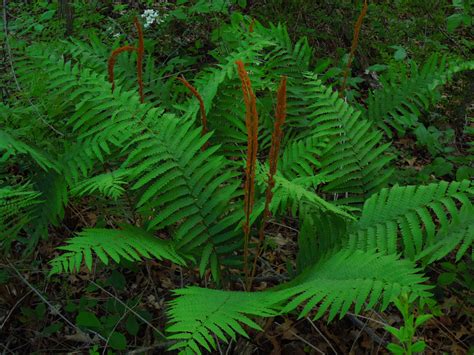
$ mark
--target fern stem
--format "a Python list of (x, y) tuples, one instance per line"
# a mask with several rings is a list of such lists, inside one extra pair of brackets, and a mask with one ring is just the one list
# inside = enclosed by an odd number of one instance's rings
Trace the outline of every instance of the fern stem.
[(270, 205), (273, 195), (273, 189), (275, 185), (274, 175), (276, 174), (277, 168), (278, 158), (281, 142), (283, 135), (282, 127), (286, 118), (286, 91), (287, 77), (282, 75), (277, 95), (276, 119), (274, 125), (274, 130), (272, 134), (271, 145), (269, 156), (269, 170), (265, 198), (265, 205), (261, 224), (259, 230), (259, 238), (253, 263), (251, 274), (248, 282), (247, 289), (250, 290), (252, 285), (252, 281), (255, 275), (257, 260), (262, 251), (262, 245), (264, 238), (264, 232), (268, 219), (270, 216)]
[(367, 0), (364, 0), (364, 4), (357, 20), (354, 27), (354, 32), (351, 47), (349, 58), (344, 72), (343, 82), (341, 88), (340, 93), (340, 97), (343, 97), (346, 88), (346, 84), (348, 76), (354, 56), (358, 45), (358, 41), (361, 27), (363, 20), (366, 15), (368, 7), (368, 3)]
[[(184, 77), (185, 76), (181, 76), (181, 77), (176, 78), (185, 85), (197, 99), (199, 102), (201, 116), (201, 120), (202, 126), (201, 136), (203, 136), (208, 132), (207, 127), (207, 120), (205, 108), (203, 100), (197, 89), (192, 86)], [(207, 148), (208, 144), (208, 142), (206, 142), (202, 148), (201, 150), (203, 151)]]
[(250, 217), (254, 206), (255, 186), (255, 180), (256, 162), (258, 146), (258, 115), (256, 107), (256, 97), (252, 89), (250, 80), (244, 64), (241, 60), (236, 60), (237, 69), (242, 85), (243, 96), (246, 109), (245, 119), (247, 131), (247, 158), (245, 172), (244, 197), (244, 207), (245, 219), (243, 227), (244, 233), (244, 273), (247, 281), (248, 276), (248, 262), (250, 231)]

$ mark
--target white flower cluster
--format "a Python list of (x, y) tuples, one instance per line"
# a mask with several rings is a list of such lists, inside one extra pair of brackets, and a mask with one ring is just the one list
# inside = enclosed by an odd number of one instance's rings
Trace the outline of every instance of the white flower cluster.
[(154, 23), (155, 23), (159, 24), (164, 22), (164, 17), (165, 19), (166, 15), (162, 15), (157, 11), (153, 9), (146, 9), (141, 16), (145, 21), (144, 25), (144, 29), (149, 27)]

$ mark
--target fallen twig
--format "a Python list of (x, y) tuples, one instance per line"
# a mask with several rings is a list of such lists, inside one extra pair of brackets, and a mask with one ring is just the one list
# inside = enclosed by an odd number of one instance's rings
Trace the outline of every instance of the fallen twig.
[[(63, 315), (59, 311), (54, 305), (53, 305), (30, 283), (26, 279), (8, 259), (7, 261), (10, 268), (15, 271), (21, 281), (31, 289), (51, 310), (52, 314), (57, 315), (62, 319), (70, 326), (76, 330), (79, 333), (84, 332), (80, 329), (73, 323)], [(103, 341), (107, 341), (103, 336), (96, 332), (91, 330), (86, 330), (93, 334)]]

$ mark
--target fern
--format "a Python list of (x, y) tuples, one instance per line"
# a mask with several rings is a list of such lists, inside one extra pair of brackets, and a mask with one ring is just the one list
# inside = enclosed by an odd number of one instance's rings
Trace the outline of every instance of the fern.
[(175, 291), (177, 298), (170, 302), (170, 316), (171, 326), (166, 329), (172, 335), (168, 337), (179, 341), (171, 348), (200, 354), (199, 345), (209, 351), (217, 347), (212, 333), (225, 342), (229, 337), (234, 338), (236, 333), (246, 336), (248, 335), (238, 322), (260, 331), (260, 326), (251, 320), (251, 316), (269, 317), (290, 312), (300, 305), (306, 303), (299, 316), (304, 316), (319, 303), (320, 307), (315, 317), (319, 318), (328, 310), (330, 321), (338, 314), (342, 317), (354, 304), (355, 312), (359, 312), (362, 308), (371, 309), (380, 301), (382, 310), (402, 292), (410, 292), (416, 297), (427, 297), (429, 286), (421, 284), (426, 280), (418, 274), (411, 262), (398, 260), (396, 256), (383, 256), (375, 253), (342, 251), (327, 257), (309, 269), (298, 278), (288, 284), (261, 292), (250, 293), (212, 290), (193, 287)]
[(371, 309), (381, 301), (381, 310), (385, 309), (392, 301), (402, 293), (411, 293), (416, 297), (425, 297), (430, 295), (427, 291), (432, 287), (421, 284), (427, 279), (416, 273), (421, 270), (415, 268), (413, 264), (405, 260), (401, 260), (395, 255), (384, 256), (373, 252), (342, 250), (319, 261), (287, 285), (281, 293), (290, 293), (294, 298), (284, 306), (282, 312), (289, 312), (304, 302), (308, 301), (301, 312), (300, 317), (306, 316), (315, 305), (320, 304), (318, 311), (315, 316), (316, 319), (322, 317), (327, 310), (331, 321), (338, 313), (341, 319), (354, 303), (354, 312), (358, 313), (363, 309), (367, 310)]
[[(77, 143), (67, 150), (60, 159), (68, 184), (73, 186), (72, 192), (81, 194), (94, 189), (102, 189), (105, 193), (106, 175), (76, 185), (82, 179), (90, 176), (103, 165), (107, 156), (113, 156), (116, 162), (124, 157), (123, 170), (127, 172), (126, 182), (138, 193), (137, 208), (147, 220), (147, 229), (171, 229), (177, 248), (183, 248), (183, 252), (191, 252), (199, 254), (207, 243), (214, 243), (211, 254), (204, 254), (205, 265), (214, 264), (214, 272), (218, 269), (215, 261), (218, 253), (229, 253), (229, 242), (238, 235), (234, 227), (240, 217), (228, 202), (236, 195), (236, 182), (226, 183), (236, 175), (232, 170), (222, 171), (227, 164), (224, 158), (215, 156), (216, 148), (209, 149), (205, 152), (199, 151), (211, 135), (200, 137), (199, 131), (194, 129), (192, 120), (184, 124), (171, 115), (164, 115), (163, 110), (154, 108), (149, 104), (141, 104), (135, 92), (124, 91), (118, 86), (112, 95), (104, 76), (68, 63), (58, 62), (54, 53), (45, 54), (42, 49), (34, 48), (24, 67), (36, 68), (40, 71), (44, 69), (51, 78), (45, 85), (56, 94), (69, 92), (70, 102), (75, 103), (74, 112), (68, 120), (66, 126), (76, 137)], [(108, 192), (117, 194), (120, 190), (116, 185)], [(27, 79), (29, 73), (23, 73)]]
[[(161, 89), (146, 89), (153, 80), (153, 58), (149, 57), (144, 73), (147, 102), (142, 104), (132, 82), (135, 60), (128, 56), (118, 59), (115, 92), (105, 77), (107, 49), (96, 41), (89, 45), (74, 40), (57, 46), (58, 51), (43, 45), (32, 45), (17, 63), (19, 78), (64, 133), (66, 138), (49, 136), (51, 141), (36, 147), (23, 141), (24, 132), (0, 131), (1, 167), (10, 167), (10, 161), (26, 157), (45, 170), (40, 173), (33, 172), (32, 183), (0, 188), (0, 229), (3, 235), (27, 233), (32, 242), (47, 234), (49, 225), (60, 225), (69, 196), (101, 195), (114, 200), (110, 205), (120, 205), (120, 197), (126, 192), (129, 205), (123, 215), (132, 212), (141, 226), (124, 226), (119, 229), (88, 228), (78, 233), (59, 248), (63, 253), (51, 261), (51, 274), (79, 271), (84, 263), (90, 271), (95, 257), (104, 263), (155, 258), (198, 269), (202, 277), (209, 268), (217, 287), (226, 277), (224, 264), (237, 268), (242, 264), (242, 212), (241, 172), (248, 132), (235, 64), (236, 59), (243, 59), (251, 76), (260, 123), (252, 132), (258, 139), (261, 156), (255, 156), (260, 191), (256, 191), (254, 212), (248, 215), (247, 234), (259, 218), (263, 220), (259, 241), (263, 240), (268, 205), (276, 218), (289, 213), (298, 219), (301, 228), (297, 258), (298, 276), (289, 282), (261, 292), (234, 292), (191, 287), (175, 291), (168, 313), (170, 317), (169, 338), (178, 341), (172, 348), (192, 353), (216, 349), (216, 342), (247, 335), (245, 328), (262, 330), (253, 317), (269, 317), (294, 312), (304, 317), (317, 308), (316, 319), (328, 313), (328, 320), (344, 316), (351, 308), (356, 313), (377, 307), (382, 310), (403, 293), (411, 293), (413, 298), (430, 296), (425, 280), (413, 261), (420, 261), (424, 265), (440, 259), (457, 248), (456, 258), (460, 259), (473, 246), (472, 187), (469, 181), (386, 188), (392, 173), (384, 131), (408, 129), (422, 110), (435, 100), (430, 91), (446, 82), (455, 72), (469, 68), (471, 64), (450, 62), (434, 57), (420, 69), (413, 65), (410, 72), (383, 79), (384, 88), (371, 94), (367, 111), (356, 109), (340, 98), (327, 81), (326, 63), (310, 71), (313, 51), (304, 37), (293, 44), (283, 25), (265, 27), (257, 23), (251, 32), (234, 23), (223, 28), (230, 33), (224, 44), (211, 53), (216, 62), (196, 75), (192, 81), (203, 100), (189, 99), (171, 77), (168, 81), (157, 74), (159, 85), (177, 90), (165, 100), (157, 95)], [(264, 164), (271, 141), (275, 85), (281, 75), (287, 76), (288, 115), (273, 189), (263, 192), (268, 168)], [(197, 118), (199, 111), (209, 125), (203, 130)], [(269, 154), (276, 168), (276, 149)], [(25, 119), (29, 112), (14, 111)], [(159, 230), (166, 240), (155, 237)], [(2, 123), (13, 119), (2, 115)]]
[(56, 164), (49, 158), (43, 153), (37, 149), (30, 146), (15, 138), (11, 135), (5, 131), (0, 130), (0, 162), (4, 163), (8, 162), (11, 157), (21, 154), (25, 154), (30, 156), (42, 169), (47, 170), (54, 169), (52, 170), (57, 170)]
[(301, 178), (297, 178), (290, 181), (279, 175), (275, 175), (275, 188), (274, 195), (271, 206), (272, 211), (283, 211), (290, 210), (293, 216), (303, 215), (306, 214), (308, 210), (313, 210), (317, 209), (324, 212), (333, 213), (350, 219), (354, 218), (346, 210), (344, 207), (339, 207), (327, 201), (318, 195), (314, 190), (314, 186), (316, 186), (318, 182), (317, 177)]
[(31, 184), (26, 184), (22, 185), (0, 187), (0, 243), (2, 243), (8, 238), (12, 241), (18, 232), (19, 232), (34, 219), (35, 206), (41, 202), (40, 193), (34, 190)]
[(224, 171), (226, 164), (225, 159), (215, 155), (217, 147), (210, 147), (202, 153), (201, 149), (210, 135), (201, 136), (201, 131), (192, 127), (193, 122), (183, 123), (173, 118), (163, 118), (158, 124), (159, 134), (149, 133), (140, 135), (134, 142), (133, 150), (124, 164), (124, 168), (130, 171), (131, 178), (134, 182), (131, 188), (139, 191), (139, 199), (137, 205), (144, 215), (154, 215), (147, 224), (147, 229), (161, 229), (181, 222), (172, 233), (178, 248), (183, 248), (189, 252), (207, 242), (220, 243), (234, 237), (236, 233), (224, 225), (219, 226), (219, 222), (229, 208), (229, 201), (236, 195), (236, 183), (226, 184), (237, 174), (231, 170)]
[(326, 87), (316, 78), (312, 74), (307, 74), (306, 94), (301, 97), (302, 101), (308, 103), (307, 114), (303, 123), (308, 126), (311, 138), (329, 142), (320, 158), (321, 170), (324, 174), (324, 178), (328, 181), (323, 190), (330, 193), (343, 194), (344, 198), (338, 203), (359, 203), (386, 184), (393, 170), (387, 166), (392, 158), (385, 153), (390, 144), (381, 144), (382, 132), (375, 130), (369, 121), (361, 118), (361, 113), (355, 110), (338, 97), (337, 93)]
[(126, 184), (126, 180), (124, 178), (128, 174), (124, 171), (116, 171), (114, 172), (106, 173), (98, 175), (88, 179), (82, 181), (75, 185), (73, 189), (71, 190), (71, 194), (79, 196), (90, 195), (94, 195), (95, 192), (98, 192), (104, 196), (109, 197), (116, 199), (122, 195), (126, 189), (122, 186)]
[(87, 229), (78, 234), (75, 238), (69, 240), (65, 246), (58, 247), (67, 252), (54, 259), (50, 263), (52, 267), (49, 274), (78, 271), (83, 261), (88, 269), (92, 271), (93, 257), (93, 252), (104, 264), (108, 264), (109, 258), (118, 263), (123, 259), (130, 261), (138, 261), (144, 258), (149, 259), (153, 257), (159, 260), (166, 259), (180, 265), (186, 264), (182, 257), (177, 254), (172, 243), (158, 238), (153, 235), (133, 226), (123, 226), (123, 230), (111, 229)]
[[(384, 253), (392, 254), (399, 252), (399, 235), (401, 235), (401, 249), (404, 255), (411, 259), (415, 259), (423, 250), (425, 246), (433, 244), (435, 240), (437, 225), (443, 229), (450, 228), (449, 220), (456, 220), (460, 213), (457, 204), (470, 205), (469, 198), (472, 194), (469, 181), (448, 183), (442, 182), (425, 186), (411, 186), (401, 187), (397, 186), (389, 189), (384, 189), (367, 200), (363, 208), (360, 220), (349, 228), (348, 245), (353, 251), (362, 249), (369, 250), (375, 248)], [(445, 254), (451, 250), (444, 249)]]
[(316, 175), (316, 171), (320, 173), (321, 165), (319, 159), (327, 145), (326, 143), (315, 138), (309, 137), (309, 138), (287, 143), (281, 157), (279, 162), (280, 170), (285, 177), (291, 180), (298, 178), (308, 177), (312, 177)]
[(248, 336), (241, 323), (256, 330), (261, 330), (260, 326), (249, 317), (253, 316), (268, 317), (278, 314), (272, 307), (275, 302), (275, 298), (270, 292), (250, 293), (226, 291), (190, 287), (174, 291), (176, 298), (171, 302), (169, 311), (170, 325), (166, 330), (173, 334), (168, 337), (179, 341), (169, 349), (185, 349), (190, 353), (201, 354), (200, 345), (209, 351), (217, 348), (213, 333), (222, 341), (226, 341), (229, 337), (235, 340), (237, 335)]
[(328, 253), (344, 246), (345, 237), (347, 233), (348, 229), (351, 224), (348, 219), (336, 214), (326, 213), (322, 213), (316, 210), (309, 209), (299, 216), (300, 228), (298, 236), (298, 252), (296, 257), (297, 271), (300, 272), (309, 267), (322, 258)]
[(434, 53), (420, 69), (413, 61), (410, 68), (404, 70), (401, 74), (390, 72), (386, 77), (382, 76), (382, 88), (370, 93), (367, 103), (368, 108), (365, 116), (380, 127), (390, 136), (392, 135), (391, 128), (393, 127), (399, 134), (403, 134), (408, 129), (414, 127), (420, 114), (421, 110), (428, 108), (430, 104), (437, 100), (437, 95), (436, 88), (443, 85), (450, 80), (455, 73), (474, 69), (474, 61), (461, 62), (447, 59), (446, 57), (440, 57)]
[(474, 208), (470, 202), (466, 202), (462, 206), (458, 214), (454, 214), (449, 224), (442, 227), (440, 229), (434, 238), (428, 242), (421, 253), (416, 257), (422, 260), (425, 265), (429, 264), (441, 259), (457, 248), (458, 248), (455, 258), (458, 262), (470, 247), (472, 251), (472, 247), (474, 240), (474, 220), (472, 216), (474, 216)]

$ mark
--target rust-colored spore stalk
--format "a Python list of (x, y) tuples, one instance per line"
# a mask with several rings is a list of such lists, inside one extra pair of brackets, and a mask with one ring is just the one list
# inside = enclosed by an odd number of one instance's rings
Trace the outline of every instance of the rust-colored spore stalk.
[(265, 205), (262, 220), (259, 231), (259, 238), (255, 254), (254, 260), (250, 277), (247, 282), (247, 289), (250, 290), (253, 278), (255, 276), (257, 260), (261, 252), (261, 249), (264, 238), (264, 233), (270, 214), (270, 206), (273, 196), (273, 189), (275, 185), (274, 177), (277, 171), (277, 166), (281, 142), (283, 135), (282, 128), (286, 119), (286, 112), (287, 98), (286, 94), (287, 78), (286, 76), (282, 76), (277, 93), (277, 98), (276, 117), (274, 125), (274, 129), (272, 134), (271, 145), (269, 156), (269, 170), (265, 198)]
[(367, 13), (368, 8), (368, 4), (367, 0), (364, 0), (364, 4), (357, 20), (354, 26), (354, 31), (350, 54), (348, 60), (344, 73), (343, 82), (340, 91), (340, 97), (343, 97), (345, 92), (347, 79), (358, 44), (359, 36), (363, 20)]
[(115, 87), (114, 76), (114, 68), (118, 55), (123, 52), (137, 52), (137, 80), (139, 89), (140, 101), (142, 103), (144, 102), (143, 83), (143, 67), (144, 45), (144, 41), (142, 28), (140, 22), (136, 16), (134, 19), (134, 24), (137, 30), (138, 34), (138, 47), (134, 47), (128, 45), (120, 47), (112, 51), (110, 56), (108, 60), (108, 69), (109, 81), (112, 85), (112, 93)]
[(132, 52), (136, 50), (136, 48), (131, 46), (123, 46), (112, 51), (112, 52), (108, 60), (108, 69), (109, 81), (112, 85), (112, 91), (113, 93), (115, 87), (114, 76), (114, 68), (118, 55), (123, 52)]
[[(199, 103), (200, 109), (202, 127), (201, 136), (203, 136), (208, 132), (207, 125), (207, 118), (204, 103), (202, 98), (197, 89), (192, 86), (183, 76), (176, 78), (181, 82), (182, 82), (197, 99)], [(208, 144), (206, 141), (206, 143), (202, 148), (202, 150), (206, 150)]]
[(245, 219), (243, 227), (244, 233), (244, 273), (248, 277), (248, 252), (250, 232), (250, 217), (254, 207), (255, 187), (255, 181), (256, 165), (258, 145), (258, 115), (256, 107), (256, 97), (252, 89), (250, 80), (242, 60), (236, 61), (237, 69), (242, 85), (243, 98), (246, 110), (245, 117), (245, 122), (247, 130), (247, 158), (245, 172), (244, 197), (244, 207)]

